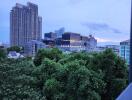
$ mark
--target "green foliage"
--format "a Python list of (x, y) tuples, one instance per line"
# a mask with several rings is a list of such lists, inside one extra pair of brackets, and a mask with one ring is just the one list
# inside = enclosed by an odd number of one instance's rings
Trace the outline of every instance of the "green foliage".
[(11, 59), (5, 60), (0, 62), (0, 98), (4, 100), (24, 100), (22, 99), (29, 100), (114, 100), (122, 91), (126, 86), (127, 78), (127, 68), (125, 62), (119, 57), (115, 54), (109, 49), (101, 53), (90, 53), (82, 52), (78, 53), (64, 54), (60, 51), (58, 49), (54, 48), (55, 49), (43, 49), (38, 51), (34, 60), (27, 58), (23, 59), (16, 59), (18, 60)]
[(5, 50), (0, 48), (0, 60), (5, 59), (6, 58), (6, 54)]
[(8, 53), (10, 51), (14, 51), (19, 52), (23, 49), (17, 46), (13, 46), (9, 48), (7, 48)]
[[(90, 66), (94, 66), (93, 69), (94, 70), (100, 69), (102, 70), (104, 74), (104, 79), (102, 80), (104, 80), (106, 84), (105, 91), (102, 95), (102, 99), (105, 100), (114, 100), (122, 91), (126, 86), (127, 78), (128, 74), (127, 76), (127, 67), (124, 61), (114, 53), (113, 52), (111, 49), (108, 49), (102, 53), (99, 54), (95, 56), (95, 57), (92, 62), (91, 60)], [(120, 82), (119, 85), (118, 82), (119, 82)], [(115, 91), (117, 92), (112, 92)], [(117, 83), (118, 85), (117, 87)], [(116, 83), (116, 86), (115, 84)]]
[(58, 81), (55, 79), (54, 78), (46, 80), (45, 84), (44, 85), (43, 90), (48, 100), (50, 99), (54, 100), (58, 100), (59, 98), (60, 97), (55, 97), (58, 95), (59, 91), (60, 85)]
[(22, 61), (20, 60), (16, 60), (18, 61), (10, 61), (13, 63), (7, 62), (1, 63), (0, 66), (0, 80), (1, 78), (0, 83), (0, 98), (3, 100), (21, 100), (25, 99), (32, 100), (43, 100), (45, 99), (41, 99), (44, 98), (40, 93), (37, 88), (36, 85), (36, 81), (35, 77), (32, 76), (32, 71), (34, 68), (34, 67), (31, 62), (27, 62), (26, 60)]
[(35, 59), (34, 60), (34, 64), (37, 66), (41, 65), (42, 61), (46, 58), (48, 58), (57, 62), (58, 61), (62, 58), (62, 51), (58, 50), (60, 49), (54, 48), (52, 49), (40, 49), (36, 55)]

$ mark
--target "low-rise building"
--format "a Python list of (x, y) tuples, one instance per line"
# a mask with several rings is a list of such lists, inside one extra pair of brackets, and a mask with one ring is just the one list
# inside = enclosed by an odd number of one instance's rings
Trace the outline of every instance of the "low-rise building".
[(97, 46), (97, 40), (91, 35), (89, 35), (88, 40), (86, 43), (87, 45), (87, 49), (85, 50), (90, 52), (92, 51), (96, 51), (95, 50)]
[(80, 34), (68, 32), (62, 35), (62, 39), (61, 48), (65, 49), (67, 51), (80, 51), (81, 49), (81, 40), (80, 36), (81, 38)]
[(120, 47), (119, 45), (104, 45), (106, 46), (101, 46), (95, 47), (97, 48), (93, 50), (96, 52), (102, 52), (106, 50), (106, 49), (110, 49), (119, 56), (120, 54), (119, 55)]
[(47, 40), (55, 40), (57, 38), (57, 34), (52, 32), (48, 32), (50, 33), (45, 33), (44, 35), (44, 39)]
[(15, 51), (10, 51), (7, 56), (7, 58), (11, 59), (15, 59), (24, 58), (24, 56), (22, 54), (18, 53)]
[(39, 49), (46, 48), (46, 45), (42, 42), (34, 40), (33, 40), (29, 42), (25, 45), (25, 49), (24, 52), (26, 56), (35, 56)]
[(55, 43), (56, 45), (55, 40), (44, 40), (46, 39), (42, 40), (42, 41), (46, 46), (47, 47), (51, 48), (55, 47)]
[(120, 47), (119, 45), (106, 45), (106, 48), (108, 48), (112, 49), (114, 53), (116, 53), (119, 57), (120, 53), (119, 55)]
[(57, 38), (62, 38), (62, 34), (66, 33), (65, 32), (65, 28), (63, 27), (58, 30), (55, 30), (55, 31)]
[(95, 52), (102, 52), (106, 50), (107, 48), (103, 46), (99, 46), (95, 48), (94, 51)]
[(67, 32), (63, 34), (62, 37), (63, 38), (60, 38), (56, 39), (56, 46), (62, 50), (65, 51), (72, 51), (70, 52), (75, 51), (77, 52), (82, 51), (89, 51), (87, 52), (92, 51), (96, 48), (97, 44), (97, 40), (91, 35), (87, 37), (88, 36), (82, 36), (79, 34), (77, 33)]
[(0, 42), (0, 48), (6, 48), (10, 47), (8, 43), (4, 43)]

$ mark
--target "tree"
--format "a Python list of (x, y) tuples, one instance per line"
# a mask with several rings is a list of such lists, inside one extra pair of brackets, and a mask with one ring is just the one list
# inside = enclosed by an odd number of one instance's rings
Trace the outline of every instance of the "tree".
[(128, 72), (127, 71), (127, 67), (124, 61), (118, 56), (109, 49), (103, 52), (99, 53), (91, 53), (83, 52), (67, 54), (63, 54), (62, 52), (55, 48), (53, 49), (43, 49), (39, 50), (35, 57), (34, 61), (31, 59), (26, 58), (22, 59), (7, 59), (0, 61), (0, 98), (3, 100), (9, 99), (15, 100), (19, 99), (38, 100), (114, 100), (126, 86)]
[[(105, 84), (102, 79), (103, 78), (101, 74), (97, 74), (96, 72), (88, 70), (86, 67), (81, 66), (79, 69), (74, 72), (71, 73), (68, 79), (67, 88), (66, 92), (67, 98), (66, 100), (101, 100), (101, 96), (100, 95), (104, 89), (105, 85)], [(92, 94), (93, 93), (95, 94)]]
[(34, 64), (37, 66), (41, 65), (42, 61), (46, 58), (53, 60), (57, 62), (58, 61), (62, 58), (62, 51), (58, 50), (60, 49), (54, 48), (52, 49), (40, 49), (36, 55), (34, 60)]
[(59, 91), (60, 88), (61, 90), (60, 85), (59, 81), (58, 81), (54, 78), (53, 78), (46, 80), (46, 81), (44, 85), (43, 90), (45, 94), (47, 99), (50, 100), (62, 100), (62, 97), (57, 94), (61, 93)]
[(4, 59), (5, 57), (6, 59), (6, 54), (5, 50), (0, 48), (0, 60)]
[(19, 52), (23, 49), (22, 48), (17, 46), (13, 46), (9, 48), (7, 48), (8, 53), (10, 51), (14, 51)]
[(46, 100), (44, 95), (41, 95), (36, 86), (36, 79), (32, 76), (32, 72), (34, 68), (34, 67), (31, 62), (27, 61), (23, 59), (21, 60), (16, 60), (9, 62), (11, 61), (5, 61), (3, 64), (1, 61), (0, 68), (0, 98), (3, 100), (17, 100), (21, 99), (21, 100), (25, 99), (32, 100)]
[(100, 53), (95, 56), (94, 57), (91, 62), (88, 66), (93, 66), (93, 68), (92, 69), (96, 71), (101, 70), (103, 71), (104, 75), (103, 81), (104, 80), (106, 84), (105, 91), (106, 92), (102, 93), (102, 100), (111, 100), (115, 99), (126, 86), (127, 84), (126, 85), (127, 79), (127, 67), (124, 61), (118, 56), (110, 49), (105, 50), (103, 53)]

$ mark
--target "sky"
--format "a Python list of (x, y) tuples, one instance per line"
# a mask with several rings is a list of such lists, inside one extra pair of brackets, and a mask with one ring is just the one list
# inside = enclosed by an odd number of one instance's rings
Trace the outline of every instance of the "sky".
[(39, 15), (42, 16), (43, 20), (43, 29), (42, 33), (49, 32), (53, 32), (58, 29), (62, 27), (65, 27), (66, 32), (74, 32), (79, 33), (85, 36), (87, 36), (90, 34), (94, 35), (98, 41), (98, 42), (103, 43), (118, 43), (121, 41), (129, 39), (130, 31), (130, 4), (131, 0), (4, 0), (0, 5), (0, 42), (9, 43), (10, 23), (10, 11), (12, 8), (16, 3), (20, 3), (26, 5), (28, 1), (37, 4), (39, 9)]

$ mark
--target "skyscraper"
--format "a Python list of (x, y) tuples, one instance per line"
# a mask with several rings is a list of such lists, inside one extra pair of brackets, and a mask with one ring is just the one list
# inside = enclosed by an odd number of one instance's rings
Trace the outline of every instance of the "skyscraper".
[(11, 46), (20, 46), (24, 47), (26, 43), (32, 40), (39, 40), (37, 41), (41, 40), (42, 28), (42, 18), (38, 16), (38, 6), (35, 4), (31, 3), (27, 3), (27, 6), (23, 5), (17, 3), (15, 7), (13, 7), (10, 13), (10, 42)]
[(42, 17), (39, 16), (38, 19), (38, 33), (37, 40), (41, 40), (42, 38)]
[(128, 40), (120, 42), (120, 56), (126, 61), (127, 65), (130, 65), (130, 40)]

